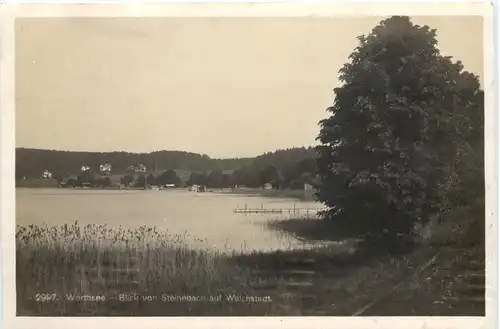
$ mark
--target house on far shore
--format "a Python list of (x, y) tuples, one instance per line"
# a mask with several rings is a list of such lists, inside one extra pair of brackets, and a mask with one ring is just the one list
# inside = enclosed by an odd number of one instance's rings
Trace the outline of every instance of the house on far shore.
[(205, 186), (201, 185), (192, 185), (189, 190), (189, 191), (198, 192), (205, 192), (206, 190)]
[(104, 174), (110, 174), (112, 170), (112, 165), (106, 162), (105, 164), (101, 164), (100, 167), (100, 172)]
[(45, 170), (42, 176), (42, 179), (52, 179), (52, 174), (49, 170)]
[(263, 189), (265, 190), (269, 190), (273, 189), (273, 185), (270, 183), (266, 183), (263, 185)]
[(147, 170), (145, 165), (141, 164), (137, 164), (133, 165), (129, 165), (127, 168), (127, 171), (130, 172), (141, 173), (145, 173)]

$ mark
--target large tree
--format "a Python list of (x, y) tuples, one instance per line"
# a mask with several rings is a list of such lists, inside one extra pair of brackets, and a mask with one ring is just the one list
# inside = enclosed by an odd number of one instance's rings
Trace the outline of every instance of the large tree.
[(222, 188), (224, 183), (223, 180), (223, 175), (222, 170), (218, 169), (211, 171), (208, 176), (208, 181), (207, 185), (210, 187), (217, 188)]
[(157, 179), (151, 172), (147, 177), (146, 180), (147, 184), (150, 185), (156, 185), (158, 184)]
[(141, 175), (136, 178), (134, 186), (135, 185), (137, 187), (144, 187), (146, 184), (146, 177), (143, 175)]
[(271, 183), (274, 187), (279, 187), (281, 182), (280, 176), (277, 168), (271, 165), (265, 167), (261, 172), (260, 170), (259, 181), (261, 186), (267, 183)]
[(158, 184), (163, 185), (169, 184), (173, 184), (176, 186), (180, 186), (182, 182), (181, 181), (177, 174), (174, 170), (166, 170), (159, 176), (157, 180)]
[(341, 87), (335, 89), (335, 102), (328, 110), (332, 116), (320, 122), (318, 169), (321, 181), (317, 197), (330, 208), (323, 214), (326, 218), (344, 222), (374, 236), (390, 238), (411, 232), (416, 221), (427, 222), (431, 214), (436, 213), (443, 197), (443, 187), (450, 173), (449, 163), (457, 154), (458, 141), (471, 130), (470, 113), (477, 110), (477, 96), (479, 89), (478, 78), (464, 71), (460, 62), (454, 63), (450, 58), (441, 56), (437, 47), (436, 31), (424, 26), (413, 25), (408, 17), (391, 17), (375, 27), (369, 35), (358, 37), (359, 45), (351, 55), (350, 60), (340, 71)]
[(77, 181), (79, 185), (86, 183), (93, 184), (96, 176), (94, 172), (90, 170), (86, 170), (88, 171), (82, 171), (77, 177)]
[(187, 182), (188, 185), (207, 185), (208, 181), (208, 177), (205, 173), (201, 172), (192, 172), (188, 181)]
[(122, 184), (126, 186), (128, 186), (134, 182), (134, 178), (133, 175), (128, 174), (121, 177), (120, 182)]

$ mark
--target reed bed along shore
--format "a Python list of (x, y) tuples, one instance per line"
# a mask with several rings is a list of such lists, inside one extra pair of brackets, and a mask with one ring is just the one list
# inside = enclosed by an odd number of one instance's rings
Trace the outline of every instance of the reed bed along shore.
[[(19, 315), (180, 315), (199, 314), (212, 315), (232, 313), (253, 314), (268, 314), (271, 305), (247, 286), (247, 272), (230, 262), (227, 254), (201, 250), (192, 250), (185, 244), (182, 236), (158, 231), (154, 228), (141, 227), (137, 229), (111, 228), (104, 225), (89, 225), (81, 227), (76, 223), (72, 225), (63, 225), (52, 227), (18, 226), (16, 234), (17, 310)], [(241, 300), (244, 296), (253, 298), (253, 302)]]
[[(145, 227), (134, 229), (110, 228), (105, 225), (89, 225), (82, 227), (77, 224), (50, 227), (30, 226), (17, 226), (16, 237), (17, 315), (55, 316), (125, 316), (130, 315), (159, 316), (206, 315), (306, 315), (308, 311), (302, 297), (326, 295), (321, 285), (308, 287), (312, 290), (304, 294), (278, 273), (289, 260), (303, 259), (307, 261), (313, 258), (320, 260), (335, 252), (328, 247), (320, 246), (268, 252), (255, 250), (249, 253), (233, 252), (218, 252), (189, 248), (183, 235), (171, 235), (167, 232)], [(347, 280), (353, 283), (359, 282), (356, 277), (345, 278), (341, 281), (337, 280), (337, 284)]]

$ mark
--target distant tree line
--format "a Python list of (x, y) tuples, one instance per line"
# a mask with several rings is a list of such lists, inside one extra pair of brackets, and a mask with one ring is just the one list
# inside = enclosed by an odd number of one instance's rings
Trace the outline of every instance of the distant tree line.
[(144, 164), (150, 170), (154, 163), (157, 168), (168, 168), (183, 169), (191, 171), (202, 170), (212, 170), (217, 168), (226, 169), (234, 169), (252, 162), (253, 158), (227, 159), (213, 159), (205, 155), (179, 151), (161, 151), (149, 153), (105, 152), (81, 152), (17, 148), (16, 151), (16, 178), (39, 178), (44, 170), (50, 170), (57, 178), (61, 178), (65, 176), (79, 173), (82, 165), (86, 165), (96, 169), (102, 164), (108, 162), (113, 166), (113, 173), (126, 173), (129, 166), (136, 164)]
[[(316, 151), (311, 147), (307, 148), (303, 147), (268, 152), (254, 158), (212, 159), (205, 155), (175, 151), (164, 151), (145, 154), (138, 154), (122, 152), (103, 153), (91, 152), (78, 152), (26, 149), (16, 148), (16, 178), (39, 178), (43, 170), (50, 170), (56, 180), (66, 179), (72, 175), (77, 177), (70, 178), (69, 185), (91, 184), (98, 186), (108, 186), (112, 183), (110, 177), (102, 176), (96, 171), (102, 163), (108, 162), (113, 165), (112, 176), (121, 175), (119, 183), (129, 186), (160, 185), (172, 184), (179, 186), (185, 183), (203, 185), (214, 188), (225, 188), (237, 186), (260, 187), (269, 182), (275, 188), (303, 188), (305, 183), (313, 185), (316, 183)], [(192, 172), (187, 182), (183, 182), (173, 169), (151, 172), (153, 166), (160, 168), (171, 168), (187, 170)], [(130, 166), (135, 164), (145, 164), (148, 170), (144, 174), (130, 171)], [(86, 172), (81, 172), (82, 163), (93, 169)]]
[(295, 149), (281, 150), (264, 154), (255, 158), (253, 162), (248, 165), (243, 166), (230, 173), (226, 173), (222, 170), (218, 169), (208, 172), (193, 172), (187, 184), (191, 184), (204, 185), (209, 187), (218, 188), (222, 188), (238, 186), (255, 187), (261, 187), (266, 184), (271, 184), (274, 189), (302, 189), (304, 184), (317, 185), (317, 177), (316, 154), (314, 148), (293, 148)]

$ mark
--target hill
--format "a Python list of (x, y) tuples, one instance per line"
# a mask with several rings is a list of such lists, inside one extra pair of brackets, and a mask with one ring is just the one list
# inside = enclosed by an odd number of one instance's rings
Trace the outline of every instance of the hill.
[(191, 172), (210, 172), (215, 170), (234, 171), (244, 169), (261, 170), (269, 166), (273, 166), (281, 170), (308, 159), (313, 162), (315, 161), (315, 152), (313, 148), (305, 148), (301, 147), (269, 152), (253, 158), (213, 159), (207, 155), (180, 151), (162, 151), (147, 153), (113, 152), (79, 152), (20, 148), (16, 148), (16, 180), (25, 177), (29, 179), (40, 178), (45, 169), (51, 171), (55, 179), (60, 179), (66, 176), (79, 173), (82, 165), (86, 165), (93, 169), (97, 170), (102, 163), (111, 163), (113, 174), (125, 174), (129, 165), (143, 164), (149, 169), (154, 167), (161, 170), (172, 169), (182, 173), (183, 178), (188, 177)]

